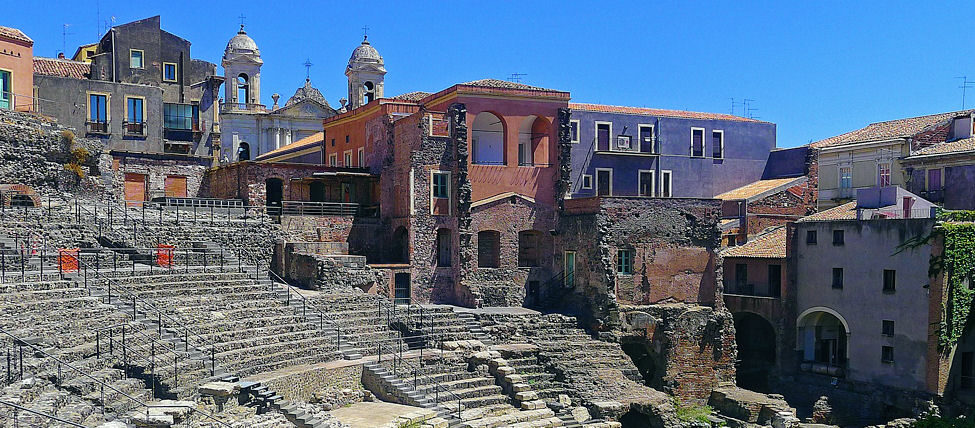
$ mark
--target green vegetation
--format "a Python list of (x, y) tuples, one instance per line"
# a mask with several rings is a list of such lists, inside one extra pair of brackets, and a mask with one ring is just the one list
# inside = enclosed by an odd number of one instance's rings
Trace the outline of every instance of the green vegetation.
[(682, 404), (675, 396), (674, 401), (674, 405), (676, 409), (676, 415), (679, 420), (686, 422), (697, 422), (709, 425), (710, 427), (711, 423), (709, 416), (713, 414), (713, 409), (708, 405)]
[(70, 159), (68, 163), (64, 165), (65, 170), (73, 173), (76, 177), (76, 182), (80, 182), (86, 175), (83, 166), (87, 162), (90, 157), (90, 153), (86, 148), (76, 145), (74, 134), (70, 131), (66, 130), (61, 132), (62, 142), (70, 154)]
[(917, 428), (975, 428), (975, 420), (964, 418), (954, 418), (948, 419), (937, 416), (933, 416), (929, 415), (917, 421), (913, 426)]

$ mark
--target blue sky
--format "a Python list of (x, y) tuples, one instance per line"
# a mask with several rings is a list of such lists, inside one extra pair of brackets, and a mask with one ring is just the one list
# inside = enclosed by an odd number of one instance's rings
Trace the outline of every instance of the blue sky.
[[(730, 113), (735, 98), (735, 114), (743, 115), (742, 98), (752, 99), (753, 115), (777, 124), (779, 147), (791, 147), (851, 130), (876, 121), (961, 109), (960, 75), (975, 80), (975, 61), (968, 35), (970, 6), (961, 2), (589, 2), (357, 1), (335, 2), (264, 1), (148, 2), (96, 0), (72, 2), (29, 0), (8, 2), (0, 25), (18, 27), (35, 40), (35, 56), (55, 56), (62, 46), (62, 24), (70, 24), (66, 43), (69, 56), (78, 45), (95, 41), (112, 16), (118, 24), (160, 14), (163, 28), (192, 42), (192, 56), (219, 64), (226, 42), (235, 34), (241, 13), (263, 56), (262, 99), (267, 105), (276, 91), (286, 100), (304, 81), (306, 57), (312, 61), (311, 78), (334, 107), (346, 93), (345, 65), (352, 50), (361, 42), (363, 25), (369, 27), (369, 39), (386, 60), (386, 96), (417, 90), (436, 91), (455, 83), (487, 77), (506, 79), (513, 73), (524, 73), (523, 83), (570, 91), (574, 101)], [(975, 90), (970, 90), (967, 107), (975, 106)]]

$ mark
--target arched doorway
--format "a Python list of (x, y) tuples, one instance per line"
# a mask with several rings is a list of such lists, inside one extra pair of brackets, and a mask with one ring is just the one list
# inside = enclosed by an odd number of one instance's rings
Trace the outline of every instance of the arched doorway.
[(504, 144), (505, 134), (503, 121), (497, 116), (489, 112), (481, 112), (475, 118), (472, 125), (472, 162), (475, 164), (500, 165), (504, 165)]
[(283, 181), (278, 178), (268, 178), (265, 183), (266, 187), (266, 205), (268, 208), (268, 213), (272, 215), (280, 215), (282, 206), (283, 194)]
[(736, 381), (738, 386), (748, 389), (761, 392), (769, 392), (769, 375), (776, 362), (776, 337), (774, 328), (771, 323), (761, 316), (753, 313), (745, 312), (734, 314), (735, 330), (735, 336), (738, 352), (738, 360), (736, 364)]
[(840, 314), (830, 308), (822, 307), (816, 307), (805, 310), (797, 319), (798, 333), (797, 344), (801, 352), (803, 363), (802, 368), (816, 373), (827, 374), (833, 376), (844, 376), (847, 360), (848, 341), (850, 332), (848, 323)]

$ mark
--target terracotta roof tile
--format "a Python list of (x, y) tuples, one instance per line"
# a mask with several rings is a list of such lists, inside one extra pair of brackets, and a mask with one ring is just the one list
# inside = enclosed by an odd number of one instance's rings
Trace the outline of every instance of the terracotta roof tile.
[(415, 91), (409, 92), (392, 97), (390, 99), (416, 102), (428, 97), (432, 93), (421, 91)]
[(856, 219), (856, 210), (857, 204), (855, 200), (844, 204), (800, 219), (796, 222), (819, 221), (844, 220), (851, 220)]
[(760, 180), (715, 196), (715, 199), (728, 200), (748, 199), (770, 192), (774, 192), (781, 187), (785, 187), (785, 190), (793, 185), (794, 182), (804, 181), (807, 177), (797, 177), (777, 179)]
[(786, 258), (786, 241), (787, 235), (785, 226), (778, 226), (755, 237), (742, 245), (728, 248), (722, 252), (722, 257), (772, 258)]
[(90, 64), (83, 62), (62, 59), (35, 57), (33, 60), (33, 70), (35, 74), (74, 78), (79, 79), (87, 79), (90, 72)]
[(690, 111), (635, 107), (606, 105), (583, 103), (570, 103), (569, 107), (574, 110), (579, 110), (597, 112), (616, 113), (620, 113), (666, 117), (709, 120), (725, 120), (747, 122), (762, 122), (757, 120), (727, 114), (717, 113), (695, 112)]
[(532, 90), (547, 91), (551, 91), (553, 90), (524, 84), (496, 79), (480, 79), (468, 82), (460, 83), (460, 85), (494, 88), (511, 89)]
[(964, 110), (886, 121), (870, 124), (866, 127), (811, 143), (809, 147), (818, 148), (887, 139), (907, 137), (918, 133), (929, 127), (946, 121), (955, 117), (970, 114), (975, 110)]
[(964, 139), (932, 145), (917, 151), (910, 156), (937, 155), (958, 153), (962, 152), (975, 151), (975, 137), (970, 137)]
[(3, 37), (20, 41), (28, 43), (33, 46), (33, 40), (20, 30), (15, 28), (9, 27), (0, 26), (0, 37)]
[(323, 141), (324, 141), (324, 132), (318, 132), (287, 145), (283, 146), (271, 151), (265, 153), (258, 156), (255, 160), (261, 160), (269, 158), (294, 149), (300, 149), (314, 146)]

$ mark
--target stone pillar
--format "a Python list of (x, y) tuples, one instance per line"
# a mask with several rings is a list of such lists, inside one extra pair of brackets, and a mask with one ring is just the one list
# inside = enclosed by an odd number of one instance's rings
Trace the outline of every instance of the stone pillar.
[(457, 162), (457, 206), (460, 265), (458, 282), (465, 278), (468, 270), (472, 269), (475, 258), (474, 249), (472, 248), (471, 215), (472, 187), (468, 175), (469, 150), (468, 144), (467, 112), (465, 104), (455, 103), (450, 106), (447, 113), (450, 127), (450, 136), (454, 146)]

